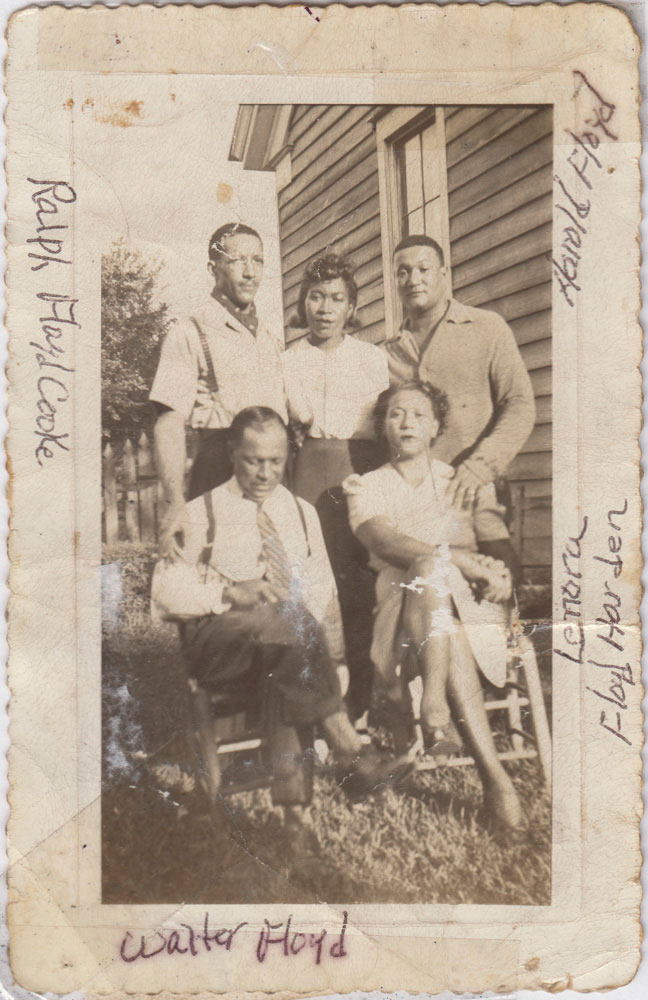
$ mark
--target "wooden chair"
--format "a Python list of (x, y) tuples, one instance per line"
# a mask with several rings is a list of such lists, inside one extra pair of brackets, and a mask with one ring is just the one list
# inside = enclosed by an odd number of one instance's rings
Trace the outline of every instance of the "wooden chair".
[[(552, 756), (551, 737), (538, 668), (536, 652), (531, 637), (525, 633), (522, 623), (512, 614), (508, 644), (507, 682), (503, 690), (485, 685), (485, 706), (488, 713), (492, 713), (496, 740), (503, 745), (498, 754), (501, 760), (517, 760), (538, 758), (546, 784), (551, 786), (552, 770)], [(502, 480), (498, 485), (498, 498), (507, 510), (507, 521), (513, 546), (517, 552), (522, 549), (524, 518), (542, 507), (546, 508), (549, 498), (545, 496), (526, 498), (524, 484), (512, 485)], [(427, 758), (418, 765), (418, 769), (427, 770), (442, 766), (463, 766), (473, 764), (473, 758), (468, 755), (449, 758)], [(418, 717), (422, 688), (419, 677), (410, 686), (414, 708), (418, 742), (423, 745)]]
[(250, 704), (249, 691), (239, 684), (227, 686), (217, 693), (210, 693), (189, 677), (189, 743), (193, 752), (199, 778), (212, 805), (222, 796), (259, 788), (270, 788), (274, 805), (290, 806), (310, 804), (313, 792), (313, 755), (303, 748), (309, 741), (295, 727), (286, 725), (281, 720), (271, 682), (266, 680), (256, 705)]
[[(538, 758), (545, 782), (550, 788), (552, 777), (552, 758), (551, 737), (534, 646), (529, 636), (523, 634), (522, 627), (510, 631), (506, 684), (502, 690), (485, 685), (485, 708), (493, 720), (491, 724), (498, 747), (498, 755), (501, 760), (511, 761)], [(417, 762), (417, 770), (432, 770), (442, 766), (452, 767), (472, 765), (474, 761), (471, 756), (461, 755), (454, 757), (437, 757), (427, 756)], [(419, 716), (422, 687), (421, 677), (417, 677), (409, 684), (414, 712), (417, 741), (414, 752), (423, 745)]]

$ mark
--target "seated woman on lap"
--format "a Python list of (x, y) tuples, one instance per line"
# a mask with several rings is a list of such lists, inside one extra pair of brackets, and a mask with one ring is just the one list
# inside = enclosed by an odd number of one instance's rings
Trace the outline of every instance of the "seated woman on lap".
[(442, 431), (448, 404), (444, 393), (427, 383), (409, 382), (382, 392), (375, 407), (376, 434), (387, 441), (391, 462), (363, 476), (351, 475), (344, 481), (352, 529), (371, 555), (371, 565), (377, 572), (375, 619), (371, 654), (375, 670), (374, 685), (390, 706), (397, 753), (406, 741), (405, 713), (408, 707), (407, 682), (417, 673), (423, 677), (421, 723), (426, 741), (434, 747), (444, 744), (450, 724), (450, 705), (467, 739), (483, 780), (485, 804), (496, 824), (507, 829), (521, 825), (521, 808), (514, 788), (498, 757), (486, 713), (479, 673), (499, 687), (506, 681), (506, 611), (503, 606), (511, 596), (511, 577), (503, 563), (478, 553), (480, 534), (480, 503), (478, 494), (472, 509), (456, 510), (445, 495), (454, 470), (444, 463), (430, 458), (429, 445)]

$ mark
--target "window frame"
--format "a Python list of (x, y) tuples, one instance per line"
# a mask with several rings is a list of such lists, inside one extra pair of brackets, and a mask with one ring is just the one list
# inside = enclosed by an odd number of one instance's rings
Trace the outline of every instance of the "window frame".
[(386, 271), (384, 284), (386, 340), (398, 335), (402, 315), (391, 264), (393, 249), (403, 236), (403, 208), (405, 204), (403, 185), (402, 165), (399, 161), (399, 148), (401, 144), (433, 123), (438, 124), (439, 137), (438, 144), (442, 229), (440, 241), (444, 251), (448, 273), (449, 288), (451, 289), (451, 268), (444, 108), (439, 106), (393, 107), (376, 120), (376, 134), (378, 161), (382, 253)]

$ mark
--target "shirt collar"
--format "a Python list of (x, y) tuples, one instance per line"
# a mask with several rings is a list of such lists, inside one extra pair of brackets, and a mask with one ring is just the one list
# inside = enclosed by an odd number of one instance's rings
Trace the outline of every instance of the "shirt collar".
[(226, 483), (227, 490), (234, 496), (253, 504), (255, 507), (260, 506), (266, 507), (267, 506), (272, 507), (280, 494), (282, 486), (280, 482), (275, 488), (269, 496), (260, 505), (246, 496), (245, 495), (235, 475), (233, 475)]
[(255, 304), (253, 301), (245, 312), (234, 304), (226, 294), (215, 288), (211, 293), (214, 300), (224, 307), (229, 314), (240, 324), (241, 324), (254, 336), (256, 336), (259, 322)]
[[(473, 321), (472, 317), (467, 307), (454, 298), (451, 298), (446, 313), (439, 322), (439, 326), (446, 322), (456, 324), (460, 324), (469, 323)], [(401, 325), (399, 333), (409, 333), (405, 319)]]
[(467, 306), (452, 297), (447, 313), (446, 312), (445, 321), (457, 324), (469, 323), (473, 321), (472, 316)]

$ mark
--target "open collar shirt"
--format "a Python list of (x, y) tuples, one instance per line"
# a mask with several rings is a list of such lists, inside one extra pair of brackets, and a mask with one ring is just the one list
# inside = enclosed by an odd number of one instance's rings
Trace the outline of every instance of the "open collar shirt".
[[(176, 323), (169, 332), (163, 344), (157, 371), (149, 399), (180, 413), (190, 426), (197, 429), (221, 429), (229, 427), (234, 416), (245, 407), (253, 405), (271, 406), (285, 421), (287, 414), (281, 357), (283, 345), (279, 337), (272, 334), (260, 320), (255, 333), (213, 296), (203, 310)], [(207, 341), (218, 386), (215, 392), (210, 388), (207, 362), (202, 348), (197, 325), (202, 329)]]
[(533, 388), (512, 331), (498, 313), (467, 306), (451, 298), (447, 311), (422, 347), (404, 324), (398, 336), (384, 344), (388, 355), (391, 382), (397, 383), (418, 378), (431, 383), (445, 392), (449, 402), (447, 426), (432, 446), (432, 457), (454, 464), (468, 460), (485, 482), (503, 473), (524, 444), (534, 426), (535, 408)]

